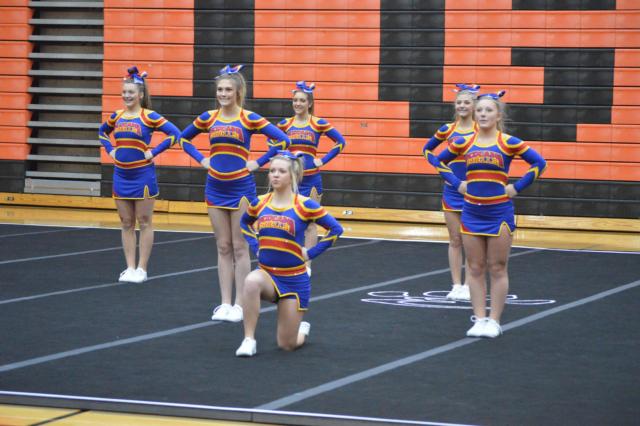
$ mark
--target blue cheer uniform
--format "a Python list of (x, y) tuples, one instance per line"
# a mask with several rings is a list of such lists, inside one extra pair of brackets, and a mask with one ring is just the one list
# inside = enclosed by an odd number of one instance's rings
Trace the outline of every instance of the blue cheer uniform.
[[(423, 148), (423, 155), (427, 158), (429, 152), (433, 151), (443, 142), (452, 138), (469, 136), (478, 130), (477, 123), (473, 122), (473, 128), (469, 129), (461, 129), (457, 122), (453, 122), (444, 125), (438, 129), (436, 133), (426, 143)], [(443, 188), (442, 203), (442, 211), (462, 212), (464, 200), (462, 195), (446, 181)], [(466, 165), (463, 157), (459, 156), (448, 163), (448, 166), (457, 177), (461, 180), (466, 180)]]
[(241, 226), (244, 236), (253, 252), (257, 255), (260, 269), (268, 274), (279, 298), (295, 298), (298, 303), (298, 310), (303, 311), (308, 309), (311, 286), (303, 254), (305, 229), (313, 221), (328, 231), (314, 247), (307, 250), (308, 259), (314, 259), (334, 244), (343, 231), (339, 223), (318, 203), (297, 193), (291, 206), (284, 208), (276, 208), (271, 205), (272, 192), (255, 198), (241, 219)]
[(530, 167), (524, 175), (513, 184), (518, 194), (534, 182), (546, 168), (546, 162), (542, 156), (517, 137), (498, 132), (495, 142), (487, 146), (479, 146), (476, 141), (478, 134), (474, 133), (470, 136), (457, 138), (449, 143), (448, 149), (436, 156), (428, 152), (428, 160), (449, 184), (458, 190), (461, 181), (446, 164), (460, 156), (464, 157), (467, 171), (466, 176), (467, 186), (461, 218), (461, 233), (485, 236), (498, 236), (504, 223), (512, 234), (516, 227), (512, 200), (508, 196), (505, 189), (508, 183), (508, 173), (512, 161), (517, 155), (529, 163)]
[[(155, 157), (178, 141), (180, 136), (180, 130), (174, 125), (156, 112), (148, 109), (141, 109), (140, 113), (133, 115), (129, 115), (126, 110), (119, 110), (113, 113), (101, 126), (99, 130), (99, 138), (106, 151), (110, 154), (115, 150), (115, 160), (112, 196), (116, 199), (129, 199), (136, 200), (157, 197), (159, 193), (155, 171), (155, 166), (152, 161), (145, 158), (145, 152), (149, 150), (152, 134), (156, 129), (164, 133), (168, 136), (157, 146), (151, 150), (151, 154)], [(112, 132), (115, 140), (115, 148), (111, 143), (110, 136)]]
[(249, 158), (251, 137), (256, 133), (261, 133), (277, 142), (270, 145), (269, 150), (257, 160), (258, 165), (262, 166), (281, 149), (286, 149), (290, 143), (288, 137), (280, 130), (261, 116), (253, 112), (241, 109), (237, 117), (230, 119), (221, 118), (220, 110), (213, 110), (204, 112), (190, 125), (182, 132), (180, 139), (181, 146), (196, 161), (201, 162), (204, 157), (189, 141), (199, 133), (206, 132), (209, 138), (210, 146), (209, 158), (210, 162), (205, 189), (205, 198), (208, 208), (238, 209), (243, 199), (248, 202), (256, 197), (256, 186), (254, 177), (245, 166)]
[(323, 164), (326, 164), (342, 152), (346, 145), (346, 141), (340, 132), (333, 127), (327, 120), (313, 116), (310, 116), (309, 122), (302, 126), (295, 125), (295, 117), (282, 120), (276, 125), (284, 132), (285, 132), (291, 141), (289, 149), (292, 152), (301, 152), (304, 165), (304, 172), (302, 181), (299, 184), (299, 193), (305, 196), (311, 196), (313, 189), (319, 196), (323, 192), (321, 175), (317, 166), (313, 163), (317, 156), (317, 152), (321, 136), (325, 135), (333, 141), (334, 145), (321, 160)]

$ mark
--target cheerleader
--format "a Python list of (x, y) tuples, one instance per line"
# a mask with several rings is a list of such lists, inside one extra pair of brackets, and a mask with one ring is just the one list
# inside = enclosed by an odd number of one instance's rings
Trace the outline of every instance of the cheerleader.
[[(291, 351), (303, 345), (310, 330), (310, 323), (302, 321), (304, 313), (308, 308), (311, 286), (305, 264), (329, 248), (343, 232), (341, 225), (315, 201), (298, 193), (298, 186), (303, 174), (303, 160), (288, 151), (281, 151), (271, 161), (268, 177), (272, 191), (255, 199), (242, 218), (241, 225), (245, 236), (251, 248), (258, 257), (259, 267), (247, 276), (244, 288), (244, 325), (245, 337), (236, 352), (236, 356), (253, 356), (256, 352), (255, 330), (257, 325), (261, 299), (277, 303), (278, 312), (277, 343), (282, 350)], [(317, 223), (328, 231), (315, 246), (308, 249), (303, 246), (306, 230), (310, 223)]]
[[(315, 88), (315, 83), (308, 84), (304, 81), (297, 81), (295, 89), (292, 90), (293, 94), (292, 105), (295, 115), (276, 124), (291, 140), (290, 152), (300, 153), (304, 163), (304, 176), (299, 185), (299, 193), (320, 203), (323, 189), (321, 176), (319, 172), (321, 167), (333, 159), (342, 152), (346, 145), (346, 141), (340, 132), (331, 125), (327, 120), (314, 116), (314, 99), (313, 92)], [(316, 223), (310, 223), (305, 238), (305, 248), (316, 246), (318, 239)], [(317, 154), (320, 138), (323, 134), (330, 138), (335, 144), (322, 158), (318, 158)], [(309, 275), (311, 273), (310, 262), (307, 266)]]
[[(468, 274), (474, 315), (471, 320), (475, 323), (467, 332), (467, 336), (495, 338), (502, 334), (500, 320), (505, 304), (509, 286), (507, 263), (512, 241), (512, 235), (516, 227), (512, 199), (535, 181), (546, 168), (546, 161), (523, 141), (503, 132), (504, 126), (505, 108), (500, 99), (506, 92), (479, 95), (475, 107), (475, 118), (479, 127), (478, 132), (466, 137), (460, 137), (450, 143), (448, 148), (437, 157), (429, 153), (429, 160), (446, 180), (464, 196), (464, 205), (461, 217), (461, 227), (464, 249), (467, 256), (469, 268)], [(512, 161), (517, 155), (531, 165), (526, 173), (512, 185), (508, 181), (508, 173)], [(461, 180), (445, 164), (464, 155), (467, 171), (465, 180)], [(489, 316), (486, 315), (486, 297), (487, 293), (485, 277), (488, 271), (491, 283)]]
[[(470, 295), (467, 275), (463, 285), (462, 280), (463, 253), (462, 236), (460, 230), (460, 218), (464, 202), (463, 197), (458, 191), (445, 181), (442, 198), (442, 208), (449, 236), (448, 258), (453, 285), (451, 290), (445, 298), (452, 300), (470, 300)], [(433, 151), (444, 141), (459, 136), (468, 136), (477, 130), (477, 125), (473, 119), (473, 110), (476, 97), (480, 86), (476, 85), (456, 84), (455, 113), (453, 122), (444, 125), (438, 129), (434, 136), (429, 139), (423, 148), (423, 155), (428, 159), (428, 153)], [(464, 180), (466, 175), (466, 169), (464, 158), (460, 157), (453, 160), (448, 164), (452, 171), (459, 179)]]
[[(216, 81), (216, 93), (217, 109), (204, 112), (182, 132), (180, 142), (184, 150), (208, 170), (205, 192), (205, 200), (208, 207), (208, 213), (216, 238), (218, 257), (218, 275), (221, 293), (221, 304), (213, 310), (212, 320), (239, 322), (243, 319), (242, 296), (242, 287), (246, 277), (250, 270), (250, 259), (248, 247), (242, 235), (240, 220), (249, 202), (256, 197), (256, 187), (253, 172), (266, 163), (280, 149), (286, 148), (289, 144), (289, 139), (284, 133), (260, 115), (244, 109), (243, 105), (246, 92), (246, 83), (240, 71), (243, 65), (232, 67), (228, 65), (221, 69)], [(262, 133), (274, 141), (268, 151), (258, 159), (249, 161), (251, 136), (256, 133)], [(205, 157), (190, 143), (191, 139), (201, 132), (207, 133), (210, 145), (209, 157)], [(234, 280), (236, 289), (235, 303), (231, 305)]]
[[(135, 66), (128, 69), (128, 74), (123, 81), (122, 96), (125, 108), (114, 112), (99, 128), (99, 138), (106, 151), (115, 161), (112, 193), (120, 217), (122, 229), (122, 241), (127, 267), (120, 275), (119, 281), (139, 283), (147, 280), (147, 266), (153, 244), (154, 236), (152, 221), (154, 202), (159, 193), (155, 172), (153, 158), (178, 141), (181, 131), (170, 122), (156, 112), (149, 109), (151, 105), (149, 90), (145, 80), (146, 72), (141, 74)], [(168, 135), (155, 149), (150, 147), (151, 136), (156, 129)], [(139, 258), (136, 268), (136, 234), (135, 229), (136, 219), (140, 228), (139, 249)], [(111, 144), (110, 136), (112, 132), (115, 140), (115, 147)]]

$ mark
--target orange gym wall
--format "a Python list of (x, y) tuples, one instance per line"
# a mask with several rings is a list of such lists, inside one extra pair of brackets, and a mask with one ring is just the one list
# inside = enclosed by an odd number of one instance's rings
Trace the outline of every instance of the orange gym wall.
[[(640, 5), (632, 2), (618, 2), (618, 11), (511, 11), (511, 1), (477, 1), (478, 11), (469, 14), (469, 2), (465, 0), (447, 0), (445, 44), (445, 71), (443, 97), (445, 101), (453, 101), (453, 94), (447, 87), (462, 81), (475, 82), (490, 90), (506, 89), (505, 102), (534, 103), (543, 102), (543, 67), (511, 67), (510, 47), (615, 48), (615, 60), (612, 117), (611, 124), (578, 124), (576, 142), (530, 141), (550, 162), (546, 178), (640, 181), (640, 135), (637, 128), (640, 123), (640, 50)], [(497, 21), (501, 28), (496, 30)]]
[(25, 160), (29, 152), (28, 138), (30, 134), (28, 123), (31, 117), (28, 107), (31, 97), (28, 92), (31, 83), (31, 79), (28, 74), (31, 67), (31, 62), (28, 57), (32, 47), (28, 40), (32, 30), (28, 22), (32, 14), (27, 0), (4, 0), (0, 6), (0, 159), (7, 160)]
[[(576, 142), (528, 141), (549, 160), (548, 178), (640, 181), (640, 134), (636, 131), (639, 123), (640, 12), (631, 1), (618, 1), (618, 10), (596, 11), (513, 11), (509, 0), (491, 1), (446, 0), (445, 59), (442, 100), (449, 103), (453, 98), (452, 85), (457, 82), (479, 83), (487, 90), (507, 89), (506, 102), (539, 104), (543, 102), (543, 67), (511, 67), (510, 47), (527, 46), (565, 47), (615, 47), (615, 85), (611, 124), (579, 124)], [(329, 120), (347, 136), (348, 146), (344, 153), (327, 166), (328, 170), (368, 172), (433, 173), (421, 156), (421, 148), (429, 134), (416, 138), (409, 138), (409, 102), (378, 101), (378, 77), (380, 34), (380, 2), (376, 0), (345, 0), (300, 2), (255, 0), (254, 98), (289, 98), (293, 82), (300, 79), (316, 82), (317, 114)], [(134, 63), (149, 71), (153, 95), (192, 96), (193, 30), (193, 0), (135, 2), (123, 0), (106, 0), (105, 8), (104, 114), (118, 108), (121, 77), (127, 66)], [(196, 165), (176, 149), (158, 161), (162, 165)], [(204, 151), (208, 142), (200, 135), (195, 143)], [(263, 138), (257, 137), (254, 147), (259, 151), (265, 147)], [(514, 171), (517, 175), (525, 169), (524, 165), (516, 161)], [(329, 142), (323, 141), (321, 151), (329, 148)]]
[[(194, 29), (194, 0), (149, 0), (144, 2), (129, 0), (104, 0), (103, 120), (107, 118), (111, 112), (122, 107), (119, 95), (127, 68), (135, 63), (141, 71), (147, 71), (149, 75), (148, 82), (152, 96), (174, 96), (189, 97), (193, 96)], [(174, 147), (155, 160), (157, 165), (184, 166), (197, 165), (178, 148)], [(101, 149), (102, 163), (112, 163), (111, 158)], [(156, 144), (164, 137), (156, 132), (152, 143)], [(200, 136), (199, 141), (204, 149), (204, 142)]]

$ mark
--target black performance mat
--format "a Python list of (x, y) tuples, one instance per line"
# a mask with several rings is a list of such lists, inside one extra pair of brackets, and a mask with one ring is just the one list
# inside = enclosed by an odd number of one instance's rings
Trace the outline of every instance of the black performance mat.
[(118, 273), (125, 267), (118, 230), (59, 228), (0, 225), (0, 402), (8, 392), (48, 394), (251, 409), (278, 410), (430, 422), (477, 424), (632, 424), (640, 415), (640, 395), (637, 391), (640, 342), (635, 326), (640, 319), (636, 301), (640, 295), (640, 256), (636, 254), (582, 252), (513, 248), (509, 262), (510, 294), (502, 321), (506, 333), (496, 340), (466, 339), (471, 311), (469, 302), (449, 302), (444, 297), (450, 287), (446, 244), (435, 243), (344, 239), (313, 263), (312, 300), (306, 319), (313, 325), (307, 346), (290, 354), (276, 349), (276, 314), (271, 304), (264, 304), (258, 327), (258, 356), (241, 360), (233, 355), (243, 336), (242, 325), (211, 322), (211, 309), (219, 303), (215, 243), (212, 234), (157, 232), (149, 269), (149, 281), (141, 284), (117, 284)]

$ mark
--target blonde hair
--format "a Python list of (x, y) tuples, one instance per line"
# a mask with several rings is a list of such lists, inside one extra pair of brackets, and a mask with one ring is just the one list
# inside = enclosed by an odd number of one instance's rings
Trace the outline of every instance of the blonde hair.
[[(271, 162), (278, 160), (282, 160), (286, 161), (289, 165), (288, 170), (291, 176), (291, 182), (292, 190), (295, 194), (299, 192), (299, 184), (302, 180), (304, 171), (304, 166), (303, 159), (299, 156), (287, 152), (287, 154), (278, 154), (271, 158)], [(268, 186), (268, 192), (272, 191), (270, 180)]]
[(482, 96), (480, 100), (476, 100), (476, 103), (482, 100), (489, 100), (493, 102), (496, 107), (498, 111), (499, 115), (496, 125), (497, 130), (504, 133), (506, 129), (505, 122), (508, 118), (507, 116), (506, 105), (505, 103), (499, 100), (489, 96)]
[[(224, 80), (230, 80), (232, 83), (236, 91), (236, 102), (239, 107), (243, 108), (246, 95), (246, 82), (243, 76), (240, 72), (230, 73), (226, 73), (216, 77), (215, 82), (215, 91), (217, 91), (218, 82)], [(218, 108), (220, 107), (216, 99), (216, 104)]]
[[(475, 93), (469, 90), (461, 90), (457, 92), (454, 102), (454, 105), (458, 98), (463, 95), (467, 95), (471, 97), (472, 103), (472, 119), (474, 118), (475, 114), (475, 104), (477, 100), (477, 93)], [(453, 121), (457, 121), (459, 118), (457, 111), (454, 106), (454, 108)]]

